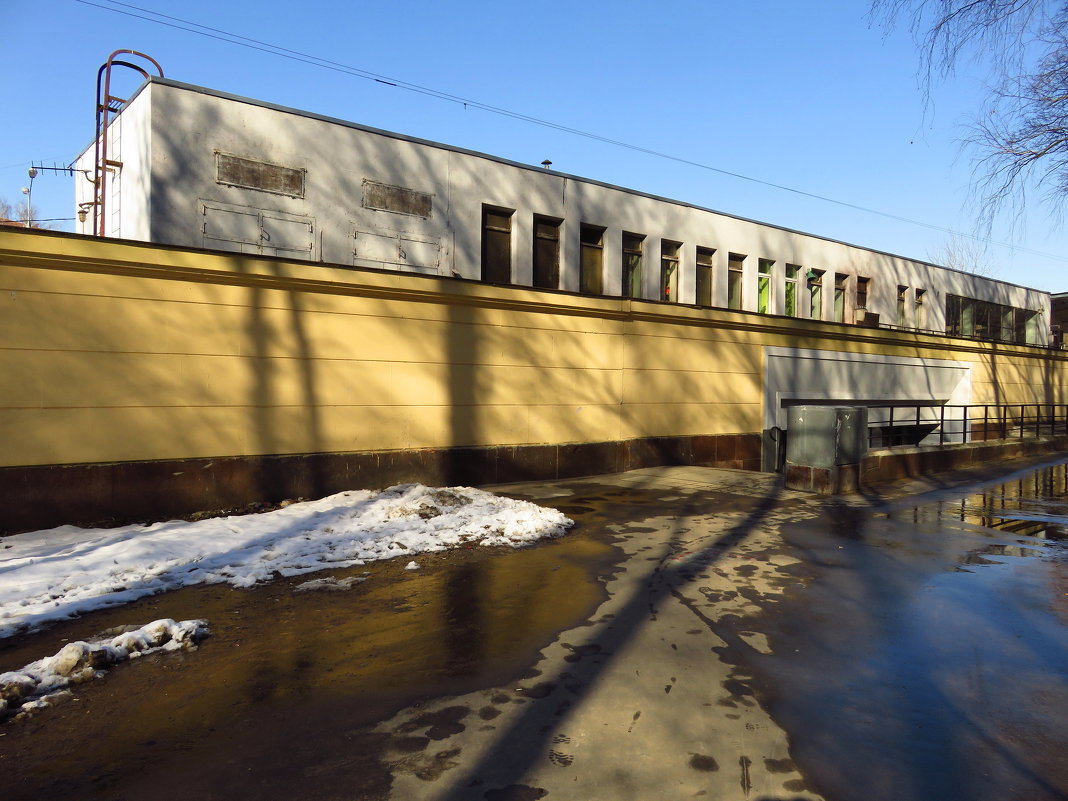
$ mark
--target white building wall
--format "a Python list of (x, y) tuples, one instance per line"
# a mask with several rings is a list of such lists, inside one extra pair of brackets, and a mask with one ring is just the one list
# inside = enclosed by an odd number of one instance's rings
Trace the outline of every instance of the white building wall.
[[(104, 211), (105, 235), (111, 237), (150, 241), (152, 209), (151, 205), (152, 91), (141, 90), (136, 103), (131, 103), (114, 120), (109, 128), (107, 159), (122, 165), (109, 168), (105, 184), (106, 194)], [(87, 235), (93, 235), (94, 216), (92, 204), (95, 198), (94, 185), (92, 179), (95, 174), (95, 143), (91, 143), (75, 161), (75, 166), (79, 173), (75, 177), (75, 210), (85, 209), (87, 219), (75, 222), (75, 232)]]
[[(964, 405), (972, 403), (972, 367), (971, 363), (948, 360), (825, 351), (780, 347), (764, 347), (764, 429), (787, 427), (787, 409), (791, 403), (824, 403), (828, 402), (890, 405), (914, 403)], [(924, 410), (925, 418), (931, 413)]]
[[(883, 324), (897, 323), (897, 285), (907, 286), (908, 312), (913, 315), (916, 288), (926, 290), (927, 329), (943, 330), (946, 293), (1042, 312), (1041, 345), (1048, 333), (1049, 297), (1046, 293), (861, 248), (493, 158), (164, 81), (152, 81), (119, 116), (122, 126), (122, 237), (167, 243), (301, 257), (324, 262), (417, 271), (478, 280), (481, 276), (482, 207), (512, 210), (512, 281), (528, 286), (532, 281), (533, 221), (536, 214), (561, 220), (561, 289), (578, 291), (580, 269), (579, 224), (604, 226), (604, 293), (621, 293), (622, 232), (644, 235), (642, 293), (647, 299), (658, 299), (661, 240), (681, 241), (679, 290), (682, 303), (695, 300), (696, 247), (714, 248), (713, 306), (727, 305), (727, 254), (744, 254), (743, 306), (755, 311), (759, 259), (774, 261), (770, 312), (784, 313), (784, 266), (799, 265), (798, 316), (808, 316), (804, 276), (809, 269), (824, 271), (822, 319), (833, 320), (835, 274), (847, 275), (846, 323), (854, 320), (856, 276), (870, 277), (868, 310), (879, 313)], [(296, 196), (223, 184), (216, 181), (218, 153), (304, 172), (303, 194)], [(367, 208), (363, 201), (367, 181), (430, 195), (432, 208), (428, 217)], [(216, 217), (260, 235), (240, 234), (233, 243), (205, 236)], [(305, 253), (277, 248), (280, 239), (287, 247), (308, 246)], [(376, 260), (389, 250), (394, 261)], [(425, 255), (436, 248), (436, 260)]]

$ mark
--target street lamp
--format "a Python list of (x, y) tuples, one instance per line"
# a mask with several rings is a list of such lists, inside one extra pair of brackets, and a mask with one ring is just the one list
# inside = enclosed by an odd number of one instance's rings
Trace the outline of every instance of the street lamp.
[(37, 169), (31, 166), (28, 170), (29, 186), (21, 189), (22, 193), (27, 196), (26, 207), (26, 216), (25, 227), (31, 228), (32, 206), (32, 184), (37, 175)]

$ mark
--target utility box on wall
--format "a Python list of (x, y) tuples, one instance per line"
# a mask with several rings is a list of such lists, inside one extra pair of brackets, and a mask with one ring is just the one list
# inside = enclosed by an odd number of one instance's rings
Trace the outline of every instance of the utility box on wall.
[(860, 464), (867, 451), (867, 408), (838, 406), (796, 406), (788, 410), (788, 418), (785, 473), (787, 487), (830, 494), (854, 491), (859, 488)]

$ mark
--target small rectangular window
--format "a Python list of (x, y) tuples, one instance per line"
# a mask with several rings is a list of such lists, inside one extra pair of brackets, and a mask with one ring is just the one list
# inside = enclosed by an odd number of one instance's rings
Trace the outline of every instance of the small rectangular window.
[(906, 301), (908, 291), (908, 287), (903, 285), (898, 285), (897, 290), (897, 320), (896, 324), (900, 327), (908, 327)]
[(728, 257), (728, 309), (742, 309), (742, 286), (745, 255), (730, 253)]
[(661, 300), (672, 302), (677, 302), (678, 294), (679, 252), (682, 244), (662, 239), (661, 250), (661, 263), (660, 286)]
[(845, 322), (845, 301), (847, 276), (842, 274), (836, 274), (834, 280), (834, 291), (833, 306), (834, 322)]
[(858, 310), (867, 310), (867, 303), (870, 278), (866, 277), (858, 276), (856, 280), (856, 296), (855, 305)]
[(580, 229), (581, 261), (580, 293), (598, 295), (603, 294), (603, 240), (604, 228), (587, 225), (582, 225)]
[(786, 264), (785, 269), (785, 316), (794, 317), (798, 315), (797, 294), (798, 277), (801, 269), (798, 265)]
[(758, 313), (767, 314), (770, 309), (770, 300), (771, 278), (774, 262), (766, 259), (759, 259), (758, 264), (757, 287), (757, 309)]
[(819, 320), (823, 320), (823, 303), (822, 292), (824, 271), (814, 270), (809, 270), (807, 274), (806, 281), (809, 303), (809, 315), (810, 319)]
[(560, 255), (559, 242), (561, 221), (537, 216), (534, 219), (533, 264), (533, 285), (538, 288), (555, 289), (559, 288), (559, 275)]
[(513, 211), (493, 208), (484, 206), (482, 218), (482, 280), (488, 283), (507, 284), (511, 283), (511, 235)]
[(915, 303), (914, 314), (914, 324), (917, 329), (926, 329), (926, 312), (925, 301), (926, 289), (915, 289), (914, 299)]
[(630, 298), (641, 298), (641, 276), (643, 235), (624, 233), (622, 235), (622, 296)]
[(698, 247), (696, 258), (696, 304), (702, 306), (712, 306), (713, 263), (714, 249)]

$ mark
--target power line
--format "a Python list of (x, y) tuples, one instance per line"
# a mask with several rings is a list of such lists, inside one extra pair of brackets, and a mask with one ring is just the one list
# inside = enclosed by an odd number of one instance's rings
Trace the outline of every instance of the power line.
[(985, 240), (981, 237), (937, 225), (772, 182), (649, 148), (449, 93), (295, 50), (116, 0), (104, 0), (110, 6), (89, 0), (74, 0), (78, 3), (220, 41), (371, 81), (484, 111), (663, 159), (861, 212), (988, 244), (1068, 263), (1068, 257), (1044, 252), (1009, 243)]

